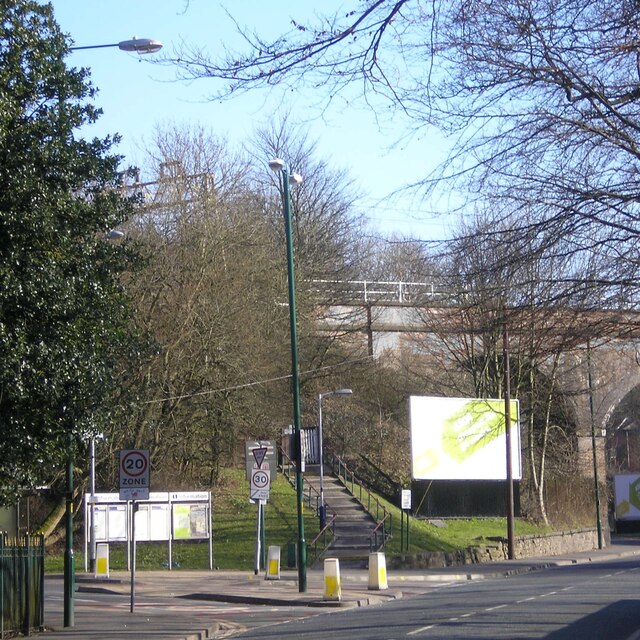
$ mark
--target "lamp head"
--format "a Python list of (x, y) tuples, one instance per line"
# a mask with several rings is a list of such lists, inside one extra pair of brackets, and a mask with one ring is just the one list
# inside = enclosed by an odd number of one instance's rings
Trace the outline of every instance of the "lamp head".
[(351, 395), (353, 393), (351, 389), (346, 388), (344, 389), (340, 389), (327, 392), (321, 393), (319, 395), (320, 400), (325, 397), (339, 395), (344, 395), (342, 396)]
[(279, 158), (275, 158), (270, 161), (269, 162), (269, 166), (274, 172), (278, 172), (283, 170), (285, 164), (283, 160)]
[(125, 237), (125, 233), (119, 230), (113, 229), (105, 233), (105, 239), (112, 242), (116, 242), (120, 241)]
[(132, 39), (119, 42), (117, 47), (121, 50), (129, 52), (134, 52), (140, 54), (146, 54), (155, 53), (160, 50), (163, 46), (162, 42), (154, 39), (133, 37)]

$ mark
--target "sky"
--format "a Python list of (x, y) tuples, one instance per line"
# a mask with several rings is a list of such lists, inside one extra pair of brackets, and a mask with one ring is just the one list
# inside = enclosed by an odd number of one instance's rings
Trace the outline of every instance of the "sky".
[[(296, 94), (295, 100), (285, 96), (284, 103), (293, 122), (304, 124), (311, 138), (318, 141), (319, 154), (337, 168), (346, 170), (365, 197), (358, 203), (371, 222), (373, 231), (382, 235), (397, 234), (433, 240), (447, 237), (449, 221), (446, 216), (435, 217), (428, 213), (428, 203), (406, 191), (392, 197), (387, 197), (426, 175), (443, 149), (444, 143), (436, 131), (406, 140), (406, 122), (385, 122), (382, 131), (373, 114), (363, 106), (324, 112), (322, 117), (316, 116), (310, 106), (322, 99), (321, 88)], [(170, 124), (203, 125), (239, 149), (257, 127), (267, 124), (278, 116), (258, 92), (246, 94), (221, 102), (210, 98), (221, 87), (216, 80), (177, 81), (175, 68), (148, 64), (147, 57), (125, 53), (116, 48), (73, 51), (68, 60), (69, 65), (90, 68), (93, 84), (100, 90), (96, 103), (105, 113), (90, 130), (91, 135), (121, 134), (123, 139), (116, 150), (126, 157), (126, 164), (142, 164), (145, 146), (149, 146), (155, 127)], [(224, 47), (239, 48), (235, 27), (225, 12), (225, 7), (241, 25), (257, 30), (264, 37), (278, 36), (290, 30), (292, 17), (299, 21), (312, 20), (315, 11), (331, 12), (355, 6), (355, 0), (323, 0), (315, 3), (286, 0), (220, 0), (52, 0), (56, 20), (77, 46), (109, 44), (134, 37), (158, 39), (168, 54), (183, 41), (205, 47), (212, 56), (222, 55)], [(283, 103), (276, 90), (267, 100)]]

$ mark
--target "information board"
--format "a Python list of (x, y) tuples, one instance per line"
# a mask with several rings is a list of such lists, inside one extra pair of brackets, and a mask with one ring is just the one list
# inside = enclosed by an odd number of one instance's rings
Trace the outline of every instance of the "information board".
[[(171, 542), (175, 540), (209, 540), (210, 569), (212, 566), (211, 494), (207, 491), (193, 492), (150, 492), (148, 500), (136, 500), (135, 527), (135, 542), (169, 542), (169, 557), (171, 557)], [(88, 558), (89, 524), (92, 520), (88, 511), (93, 510), (93, 520), (95, 531), (95, 541), (100, 543), (119, 542), (130, 542), (132, 515), (132, 501), (121, 500), (118, 493), (99, 493), (92, 495), (88, 493), (84, 495), (85, 517), (85, 566)]]

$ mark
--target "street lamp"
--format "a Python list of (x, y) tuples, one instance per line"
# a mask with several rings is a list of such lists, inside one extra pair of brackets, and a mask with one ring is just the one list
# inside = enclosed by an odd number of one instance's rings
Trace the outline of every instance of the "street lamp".
[(73, 549), (73, 475), (74, 471), (73, 464), (73, 436), (68, 432), (67, 441), (66, 482), (65, 511), (65, 538), (64, 571), (63, 580), (64, 584), (63, 605), (63, 623), (64, 627), (74, 627), (74, 601), (75, 579), (75, 563)]
[[(75, 610), (74, 594), (75, 586), (75, 561), (73, 551), (73, 455), (72, 451), (73, 443), (72, 435), (69, 433), (66, 469), (65, 539), (63, 602), (63, 627), (75, 627)], [(78, 50), (113, 47), (117, 47), (121, 50), (141, 54), (155, 53), (161, 49), (163, 45), (160, 41), (145, 38), (139, 39), (135, 38), (112, 44), (72, 47), (72, 51)], [(91, 494), (92, 498), (91, 509), (91, 548), (92, 560), (95, 570), (95, 537), (94, 524), (95, 472), (95, 444), (92, 439), (90, 454)], [(113, 240), (122, 237), (118, 231), (114, 231), (107, 234), (107, 240)]]
[(319, 509), (320, 525), (320, 529), (324, 528), (326, 521), (326, 512), (324, 498), (324, 469), (323, 446), (323, 427), (322, 406), (323, 398), (330, 396), (344, 396), (353, 394), (352, 389), (340, 389), (332, 391), (318, 394), (318, 434), (319, 450), (320, 472), (320, 505)]
[(295, 300), (295, 284), (290, 198), (289, 185), (302, 183), (302, 177), (295, 173), (290, 174), (283, 160), (277, 157), (269, 162), (269, 168), (281, 175), (283, 195), (283, 209), (285, 228), (287, 259), (291, 354), (293, 404), (296, 480), (298, 543), (297, 547), (298, 565), (299, 592), (305, 592), (307, 588), (306, 563), (306, 543), (304, 537), (303, 498), (300, 400), (296, 313)]
[(138, 38), (134, 37), (134, 38), (116, 43), (85, 46), (75, 46), (70, 48), (71, 51), (79, 50), (103, 48), (116, 47), (123, 51), (136, 53), (144, 55), (145, 54), (155, 53), (160, 50), (163, 46), (162, 42), (154, 39), (144, 38)]

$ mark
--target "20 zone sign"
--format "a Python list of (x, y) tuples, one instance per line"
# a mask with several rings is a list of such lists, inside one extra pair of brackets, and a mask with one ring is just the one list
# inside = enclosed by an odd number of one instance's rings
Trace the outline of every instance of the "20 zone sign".
[(120, 492), (119, 496), (121, 500), (147, 500), (149, 497), (149, 450), (120, 450), (120, 457), (119, 473), (120, 483)]

